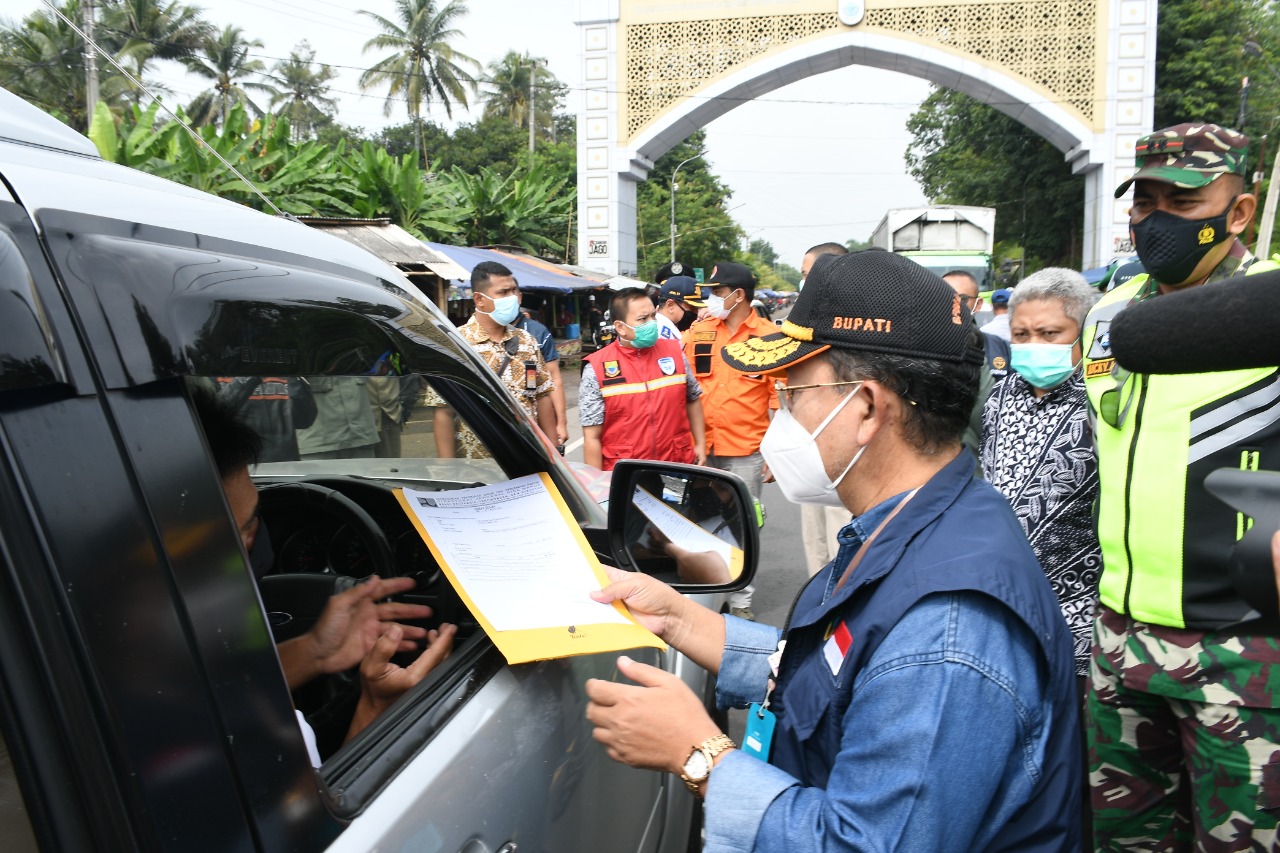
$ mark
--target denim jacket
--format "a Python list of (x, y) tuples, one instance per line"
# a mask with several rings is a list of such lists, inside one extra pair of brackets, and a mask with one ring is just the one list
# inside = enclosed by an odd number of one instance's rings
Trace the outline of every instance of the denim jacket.
[[(836, 592), (836, 579), (865, 539), (903, 496), (891, 499), (854, 520), (840, 535), (841, 551), (798, 597), (773, 706), (779, 717), (770, 764), (735, 750), (716, 765), (707, 788), (706, 851), (914, 850), (927, 851), (1079, 850), (1079, 796), (1083, 784), (1070, 638), (1051, 590), (1006, 502), (986, 483), (973, 479), (973, 458), (963, 452), (919, 491), (883, 530), (848, 583)], [(770, 655), (780, 634), (777, 630), (726, 616), (726, 642), (717, 689), (721, 706), (740, 706), (764, 697)], [(822, 650), (840, 620), (855, 638), (843, 660)]]

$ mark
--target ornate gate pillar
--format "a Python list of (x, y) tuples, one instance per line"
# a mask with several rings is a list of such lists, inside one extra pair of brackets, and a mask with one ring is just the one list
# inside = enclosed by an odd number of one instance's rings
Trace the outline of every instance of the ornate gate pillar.
[(961, 91), (1004, 112), (1048, 139), (1085, 179), (1086, 193), (1083, 253), (1086, 269), (1128, 252), (1127, 200), (1113, 200), (1111, 192), (1132, 170), (1133, 142), (1150, 129), (1154, 108), (1154, 70), (1157, 0), (868, 0), (864, 16), (847, 24), (837, 15), (838, 0), (688, 0), (578, 0), (584, 94), (578, 125), (578, 207), (579, 263), (605, 272), (631, 274), (637, 269), (636, 184), (646, 178), (654, 160), (693, 132), (737, 105), (814, 74), (856, 64), (897, 71)]

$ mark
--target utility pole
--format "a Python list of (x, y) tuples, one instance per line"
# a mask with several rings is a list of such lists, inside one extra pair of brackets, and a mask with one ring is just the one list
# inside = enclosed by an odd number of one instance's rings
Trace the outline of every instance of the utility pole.
[[(1280, 178), (1280, 156), (1275, 156), (1269, 186), (1259, 230), (1258, 241), (1253, 252), (1260, 258), (1268, 258), (1271, 251), (1271, 239), (1274, 228), (1276, 216), (1278, 189), (1277, 183)], [(1245, 53), (1259, 58), (1271, 73), (1280, 81), (1280, 72), (1270, 62), (1258, 43), (1253, 41), (1246, 41), (1244, 45)], [(1265, 162), (1258, 162), (1259, 172), (1265, 168)], [(1277, 153), (1280, 154), (1280, 145), (1277, 145)]]
[(1249, 79), (1247, 76), (1242, 78), (1242, 82), (1239, 113), (1237, 119), (1236, 127), (1241, 129), (1240, 132), (1243, 133), (1247, 117), (1247, 103), (1249, 88)]
[(528, 103), (526, 112), (529, 126), (529, 135), (528, 148), (530, 156), (530, 165), (532, 168), (533, 156), (535, 149), (536, 107), (535, 108), (536, 74), (538, 67), (537, 61), (532, 61), (530, 69)]
[(679, 169), (684, 165), (693, 160), (698, 158), (702, 154), (697, 154), (679, 163), (673, 170), (670, 185), (670, 258), (671, 262), (675, 262), (676, 238), (676, 229), (675, 198), (678, 187), (676, 180)]
[(95, 23), (94, 0), (83, 0), (84, 27), (86, 38), (86, 42), (84, 46), (84, 60), (86, 76), (86, 130), (91, 123), (99, 96), (99, 82), (95, 51), (93, 45), (95, 38)]

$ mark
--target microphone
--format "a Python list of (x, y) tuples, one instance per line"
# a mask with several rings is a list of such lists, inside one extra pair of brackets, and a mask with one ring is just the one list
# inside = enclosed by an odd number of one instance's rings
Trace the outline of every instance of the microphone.
[(1167, 294), (1129, 306), (1116, 316), (1108, 328), (1111, 353), (1122, 367), (1132, 372), (1155, 374), (1186, 374), (1280, 366), (1280, 269)]

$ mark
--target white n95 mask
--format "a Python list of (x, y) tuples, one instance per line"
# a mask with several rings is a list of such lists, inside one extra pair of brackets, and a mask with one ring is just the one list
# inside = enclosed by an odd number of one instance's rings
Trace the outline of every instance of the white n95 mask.
[(787, 499), (793, 502), (825, 505), (839, 507), (844, 506), (835, 490), (866, 449), (865, 445), (860, 448), (841, 474), (834, 480), (828, 480), (821, 454), (815, 440), (859, 390), (860, 385), (847, 394), (811, 435), (787, 409), (780, 409), (775, 415), (762, 440), (760, 450), (765, 461)]

